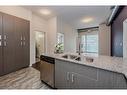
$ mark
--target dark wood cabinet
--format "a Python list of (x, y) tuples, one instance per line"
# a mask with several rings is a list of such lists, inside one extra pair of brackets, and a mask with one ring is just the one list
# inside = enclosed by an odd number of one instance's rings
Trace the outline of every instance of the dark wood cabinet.
[(3, 73), (3, 61), (2, 58), (3, 60), (3, 56), (2, 49), (3, 49), (2, 44), (2, 14), (0, 12), (0, 75), (4, 74)]
[(29, 61), (30, 57), (29, 59), (30, 55), (29, 57), (30, 52), (29, 48), (31, 47), (29, 47), (30, 45), (29, 41), (30, 43), (30, 31), (29, 33), (30, 29), (30, 26), (29, 28), (30, 24), (28, 21), (24, 20), (23, 19), (22, 26), (23, 40), (23, 56), (24, 54), (23, 59), (24, 59), (23, 62), (24, 60), (23, 64), (24, 62), (23, 67), (29, 66), (30, 61), (29, 63)]
[(6, 14), (3, 14), (3, 54), (4, 68), (4, 72), (5, 74), (10, 72), (14, 71), (15, 67), (15, 61), (14, 63), (15, 57), (15, 36), (16, 36), (14, 32), (14, 17)]
[(30, 26), (29, 21), (23, 19), (10, 15), (2, 13), (0, 13), (0, 34), (1, 38), (0, 40), (1, 44), (0, 49), (0, 75), (8, 74), (9, 73), (20, 69), (24, 67), (28, 67), (29, 65), (29, 40), (30, 42), (29, 38)]
[(71, 84), (70, 79), (71, 81), (70, 77), (71, 79), (71, 74), (70, 73), (71, 71), (68, 65), (66, 65), (66, 62), (58, 60), (55, 60), (55, 88), (64, 89), (70, 89), (71, 88)]
[(74, 62), (65, 61), (57, 59), (55, 61), (55, 88), (64, 89), (69, 89), (67, 88), (72, 89), (116, 89), (120, 88), (123, 89), (127, 88), (127, 83), (125, 78), (123, 74), (115, 72), (110, 71), (97, 68), (89, 66), (73, 63)]
[(86, 66), (81, 65), (66, 61), (64, 61), (56, 59), (55, 62), (55, 87), (57, 88), (64, 89), (68, 88), (66, 89), (70, 88), (68, 89), (81, 89), (88, 88), (86, 89), (91, 88), (96, 88), (97, 86), (97, 77), (98, 69)]
[(16, 55), (15, 63), (15, 67), (17, 70), (21, 68), (22, 66), (23, 68), (22, 64), (23, 64), (22, 60), (23, 62), (23, 45), (22, 38), (23, 40), (22, 35), (22, 26), (21, 28), (22, 24), (21, 21), (23, 20), (20, 19), (15, 17), (15, 36), (16, 34), (15, 39), (15, 44), (16, 42), (15, 47), (15, 57)]
[(20, 19), (15, 17), (15, 30), (16, 38), (15, 36), (16, 41), (15, 44), (16, 42), (15, 46), (16, 44), (15, 48), (15, 52), (16, 60), (15, 61), (16, 65), (15, 63), (16, 69), (17, 69), (29, 66), (29, 62), (30, 64), (29, 59), (30, 59), (29, 56), (29, 50), (30, 52), (29, 47), (30, 49), (29, 44), (29, 37), (30, 39), (29, 35), (31, 35), (29, 33), (30, 29), (29, 31), (30, 28), (29, 21), (23, 20), (25, 19)]

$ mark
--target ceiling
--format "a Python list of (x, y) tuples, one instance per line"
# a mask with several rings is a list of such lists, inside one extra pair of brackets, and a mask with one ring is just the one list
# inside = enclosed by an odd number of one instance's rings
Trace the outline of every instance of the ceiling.
[[(95, 27), (102, 23), (105, 23), (108, 18), (110, 15), (112, 11), (110, 8), (112, 7), (110, 6), (26, 6), (24, 7), (33, 11), (33, 13), (34, 13), (46, 19), (48, 19), (54, 16), (56, 16), (60, 17), (69, 23), (73, 25), (78, 29), (91, 27)], [(51, 14), (47, 16), (42, 15), (40, 12), (43, 9), (47, 9), (51, 11)], [(84, 18), (89, 18), (89, 17), (93, 19), (91, 22), (85, 23), (84, 23), (80, 21)]]

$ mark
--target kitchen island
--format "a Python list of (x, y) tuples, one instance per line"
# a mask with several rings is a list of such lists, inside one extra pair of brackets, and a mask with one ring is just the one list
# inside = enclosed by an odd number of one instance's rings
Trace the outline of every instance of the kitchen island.
[[(60, 54), (46, 55), (44, 56), (49, 56), (55, 58), (55, 87), (58, 88), (101, 88), (127, 88), (127, 81), (126, 83), (127, 75), (127, 67), (126, 62), (127, 64), (127, 59), (125, 59), (118, 57), (105, 56), (101, 55), (93, 54), (85, 54), (78, 56), (80, 55), (67, 53), (65, 54)], [(72, 58), (66, 58), (63, 56), (68, 55), (68, 56), (72, 55), (73, 57), (76, 56), (79, 58), (80, 56), (80, 60), (70, 59)], [(86, 58), (91, 58), (94, 60), (91, 62), (86, 60)]]

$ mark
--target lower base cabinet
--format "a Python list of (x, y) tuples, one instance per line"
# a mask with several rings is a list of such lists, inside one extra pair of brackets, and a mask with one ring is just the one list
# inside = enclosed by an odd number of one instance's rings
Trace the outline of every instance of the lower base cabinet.
[(97, 87), (101, 89), (102, 88), (106, 89), (111, 88), (115, 89), (122, 88), (127, 88), (127, 83), (125, 78), (124, 75), (119, 73), (113, 72), (108, 71), (100, 69), (98, 73), (98, 86)]
[(127, 88), (127, 85), (126, 80), (123, 74), (118, 73), (96, 68), (88, 66), (77, 64), (70, 62), (56, 59), (55, 62), (55, 88), (62, 89), (112, 89), (123, 88)]
[[(69, 71), (68, 66), (67, 68), (62, 66), (67, 66), (65, 65), (64, 64), (64, 62), (57, 60), (55, 60), (55, 88), (61, 88), (61, 89), (65, 88), (63, 89), (67, 88), (71, 88), (71, 84), (70, 79), (71, 75), (70, 77), (70, 69)], [(61, 64), (60, 65), (60, 63), (61, 63)], [(65, 70), (65, 68), (66, 68), (66, 69)]]
[(91, 89), (96, 87), (97, 85), (96, 80), (91, 79), (80, 74), (77, 74), (73, 73), (72, 75), (73, 81), (71, 81), (72, 83), (71, 84), (71, 88), (76, 89)]

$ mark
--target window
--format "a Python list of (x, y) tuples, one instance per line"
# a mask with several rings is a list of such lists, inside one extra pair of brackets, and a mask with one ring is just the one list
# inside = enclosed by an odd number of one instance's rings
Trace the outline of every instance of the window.
[(57, 43), (55, 47), (55, 53), (63, 53), (64, 51), (64, 34), (62, 33), (57, 33)]
[(64, 34), (62, 33), (58, 33), (57, 36), (57, 44), (61, 44), (60, 43), (64, 44)]
[(90, 53), (98, 53), (98, 34), (90, 35), (85, 34), (87, 35), (82, 35), (81, 38), (81, 51), (85, 53), (85, 52)]
[(87, 35), (86, 38), (86, 52), (93, 52), (97, 53), (98, 51), (98, 35)]

